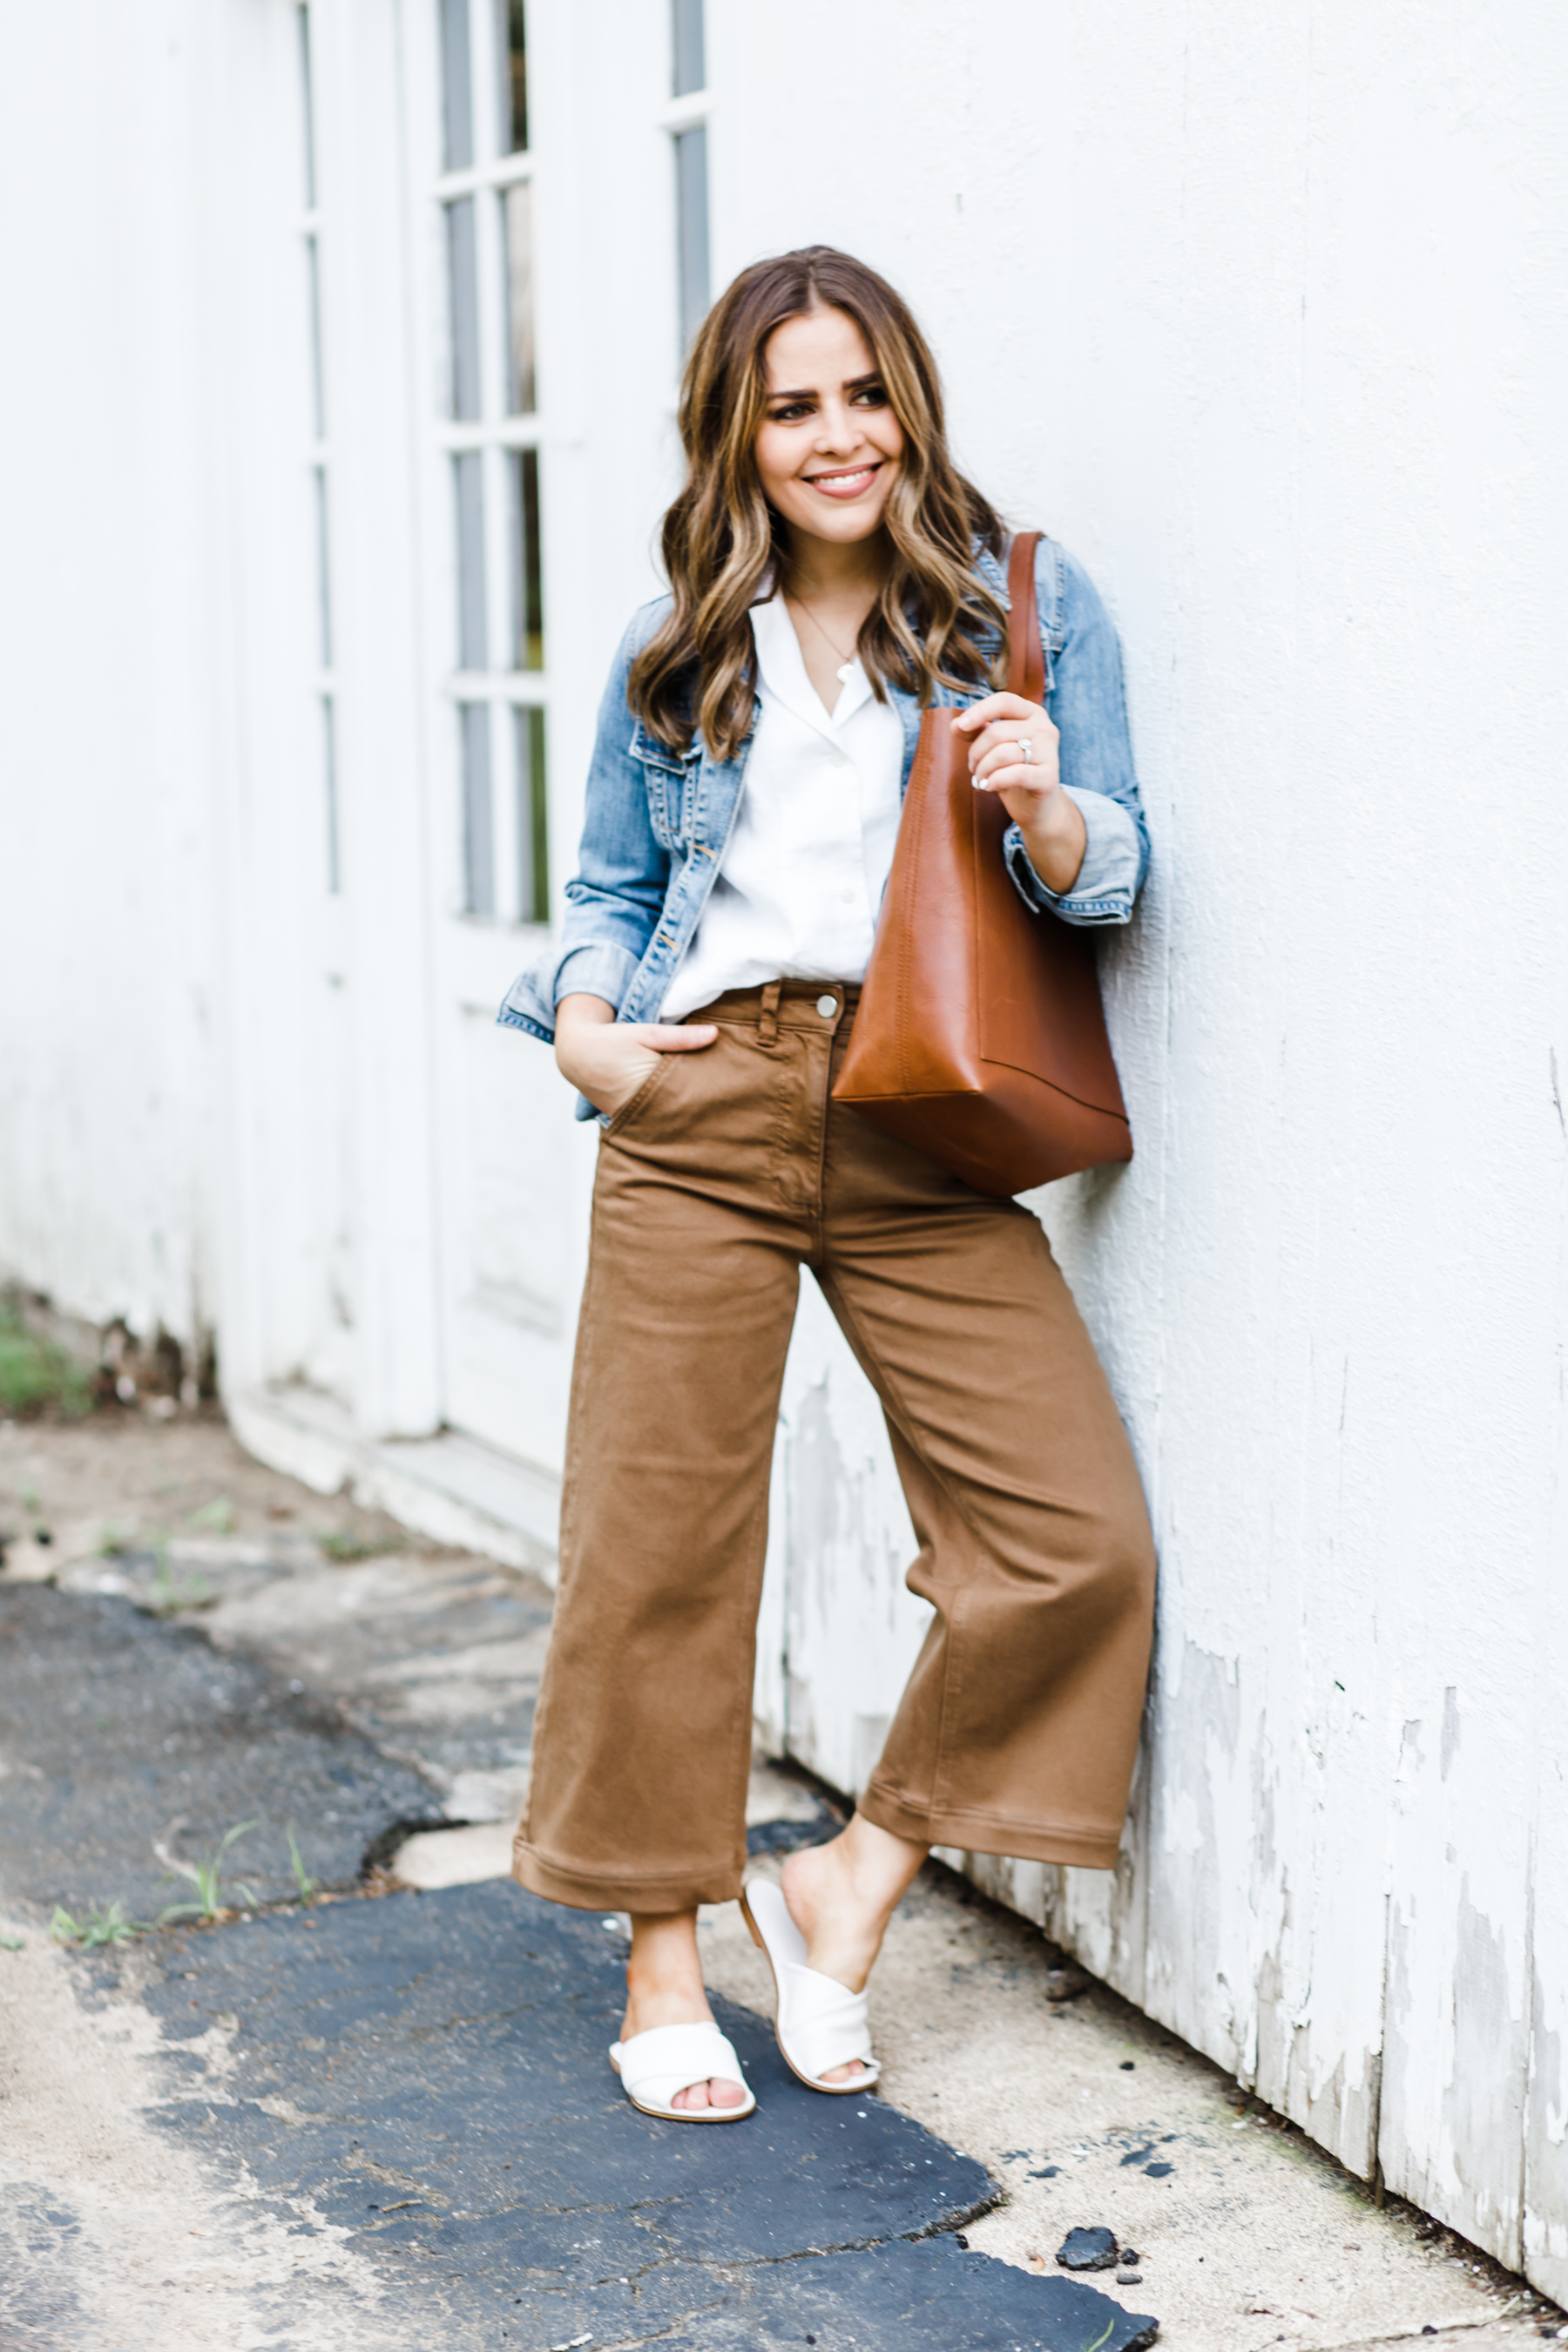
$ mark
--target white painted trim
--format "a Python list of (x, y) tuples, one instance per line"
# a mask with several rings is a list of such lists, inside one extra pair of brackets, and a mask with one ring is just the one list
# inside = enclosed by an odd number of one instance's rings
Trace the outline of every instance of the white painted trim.
[(532, 150), (438, 175), (432, 184), (432, 194), (439, 201), (451, 202), (484, 190), (501, 189), (531, 180), (534, 175), (536, 159)]
[(510, 451), (542, 446), (546, 436), (538, 411), (524, 416), (510, 416), (496, 422), (437, 419), (434, 428), (437, 446), (449, 454), (460, 454), (498, 446)]
[(506, 700), (523, 707), (548, 708), (550, 700), (546, 672), (458, 672), (451, 674), (447, 683), (451, 698), (458, 701), (494, 699)]
[(454, 1431), (426, 1439), (377, 1443), (362, 1435), (341, 1403), (317, 1391), (292, 1387), (247, 1390), (226, 1398), (226, 1408), (237, 1439), (255, 1457), (322, 1494), (348, 1493), (363, 1507), (381, 1509), (407, 1528), (439, 1543), (476, 1551), (555, 1582), (561, 1482), (553, 1474)]
[(668, 102), (658, 110), (654, 118), (658, 127), (674, 135), (707, 123), (717, 110), (714, 98), (709, 89), (686, 94)]

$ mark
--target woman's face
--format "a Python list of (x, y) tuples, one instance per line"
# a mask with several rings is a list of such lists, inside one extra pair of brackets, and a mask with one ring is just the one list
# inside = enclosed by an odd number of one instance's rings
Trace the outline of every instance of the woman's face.
[(755, 446), (763, 489), (770, 504), (795, 531), (842, 544), (866, 540), (879, 530), (905, 440), (860, 329), (844, 311), (826, 307), (789, 319), (773, 332), (763, 350), (768, 397)]

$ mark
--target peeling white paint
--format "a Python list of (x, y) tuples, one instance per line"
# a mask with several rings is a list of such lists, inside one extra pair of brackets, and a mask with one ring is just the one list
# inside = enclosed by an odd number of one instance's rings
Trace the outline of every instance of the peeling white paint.
[[(1101, 965), (1140, 1151), (1130, 1169), (1056, 1186), (1036, 1202), (1098, 1340), (1142, 1466), (1163, 1559), (1157, 1657), (1121, 1867), (1110, 1877), (972, 1859), (971, 1873), (1287, 2112), (1358, 2172), (1385, 2179), (1559, 2295), (1568, 2287), (1567, 1529), (1562, 1503), (1564, 1134), (1552, 1075), (1568, 996), (1563, 903), (1562, 498), (1543, 462), (1558, 436), (1544, 388), (1568, 358), (1550, 289), (1564, 220), (1564, 167), (1551, 127), (1568, 59), (1542, 8), (1391, 0), (1250, 18), (1235, 5), (1097, 11), (1070, 4), (981, 12), (1035, 99), (1027, 131), (984, 104), (986, 42), (954, 54), (931, 9), (903, 8), (888, 55), (899, 132), (885, 141), (834, 91), (814, 91), (808, 143), (789, 163), (748, 124), (736, 256), (793, 233), (843, 236), (918, 287), (951, 370), (960, 445), (1020, 518), (1047, 519), (1106, 585), (1125, 637), (1132, 726), (1156, 833), (1156, 877), (1137, 929), (1107, 944)], [(1483, 808), (1490, 841), (1527, 844), (1535, 885), (1487, 887), (1455, 831)], [(831, 1619), (817, 1638), (813, 1752), (841, 1753), (826, 1696), (841, 1685)], [(946, 167), (915, 192), (897, 155), (925, 136)], [(868, 1559), (889, 1551), (895, 1510), (887, 1463)], [(847, 1354), (826, 1376), (835, 1416), (856, 1411)], [(1023, 180), (1047, 236), (1009, 230)], [(747, 70), (752, 45), (726, 11), (734, 71)]]

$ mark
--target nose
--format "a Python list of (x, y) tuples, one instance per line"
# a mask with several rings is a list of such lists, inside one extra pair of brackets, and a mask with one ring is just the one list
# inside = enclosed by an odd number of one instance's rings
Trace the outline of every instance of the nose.
[(820, 415), (816, 446), (825, 453), (840, 454), (855, 446), (860, 438), (858, 421), (847, 403), (841, 400), (825, 401)]

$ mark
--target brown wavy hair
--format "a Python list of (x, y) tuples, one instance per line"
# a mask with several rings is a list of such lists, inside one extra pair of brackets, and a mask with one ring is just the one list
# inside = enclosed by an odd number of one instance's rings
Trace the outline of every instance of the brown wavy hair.
[(696, 728), (717, 757), (733, 759), (752, 726), (757, 661), (748, 613), (769, 574), (787, 583), (790, 551), (783, 520), (765, 501), (754, 450), (767, 396), (763, 349), (775, 328), (818, 307), (842, 310), (860, 326), (906, 442), (883, 516), (894, 556), (879, 596), (858, 635), (858, 650), (879, 700), (890, 682), (929, 704), (938, 685), (961, 690), (999, 682), (1005, 606), (974, 570), (975, 541), (1001, 556), (1005, 532), (995, 510), (956, 468), (947, 447), (940, 378), (929, 347), (903, 299), (869, 267), (830, 247), (814, 246), (756, 263), (735, 278), (698, 331), (685, 370), (678, 419), (689, 475), (663, 520), (661, 542), (672, 607), (631, 665), (629, 706), (658, 740), (684, 752)]

